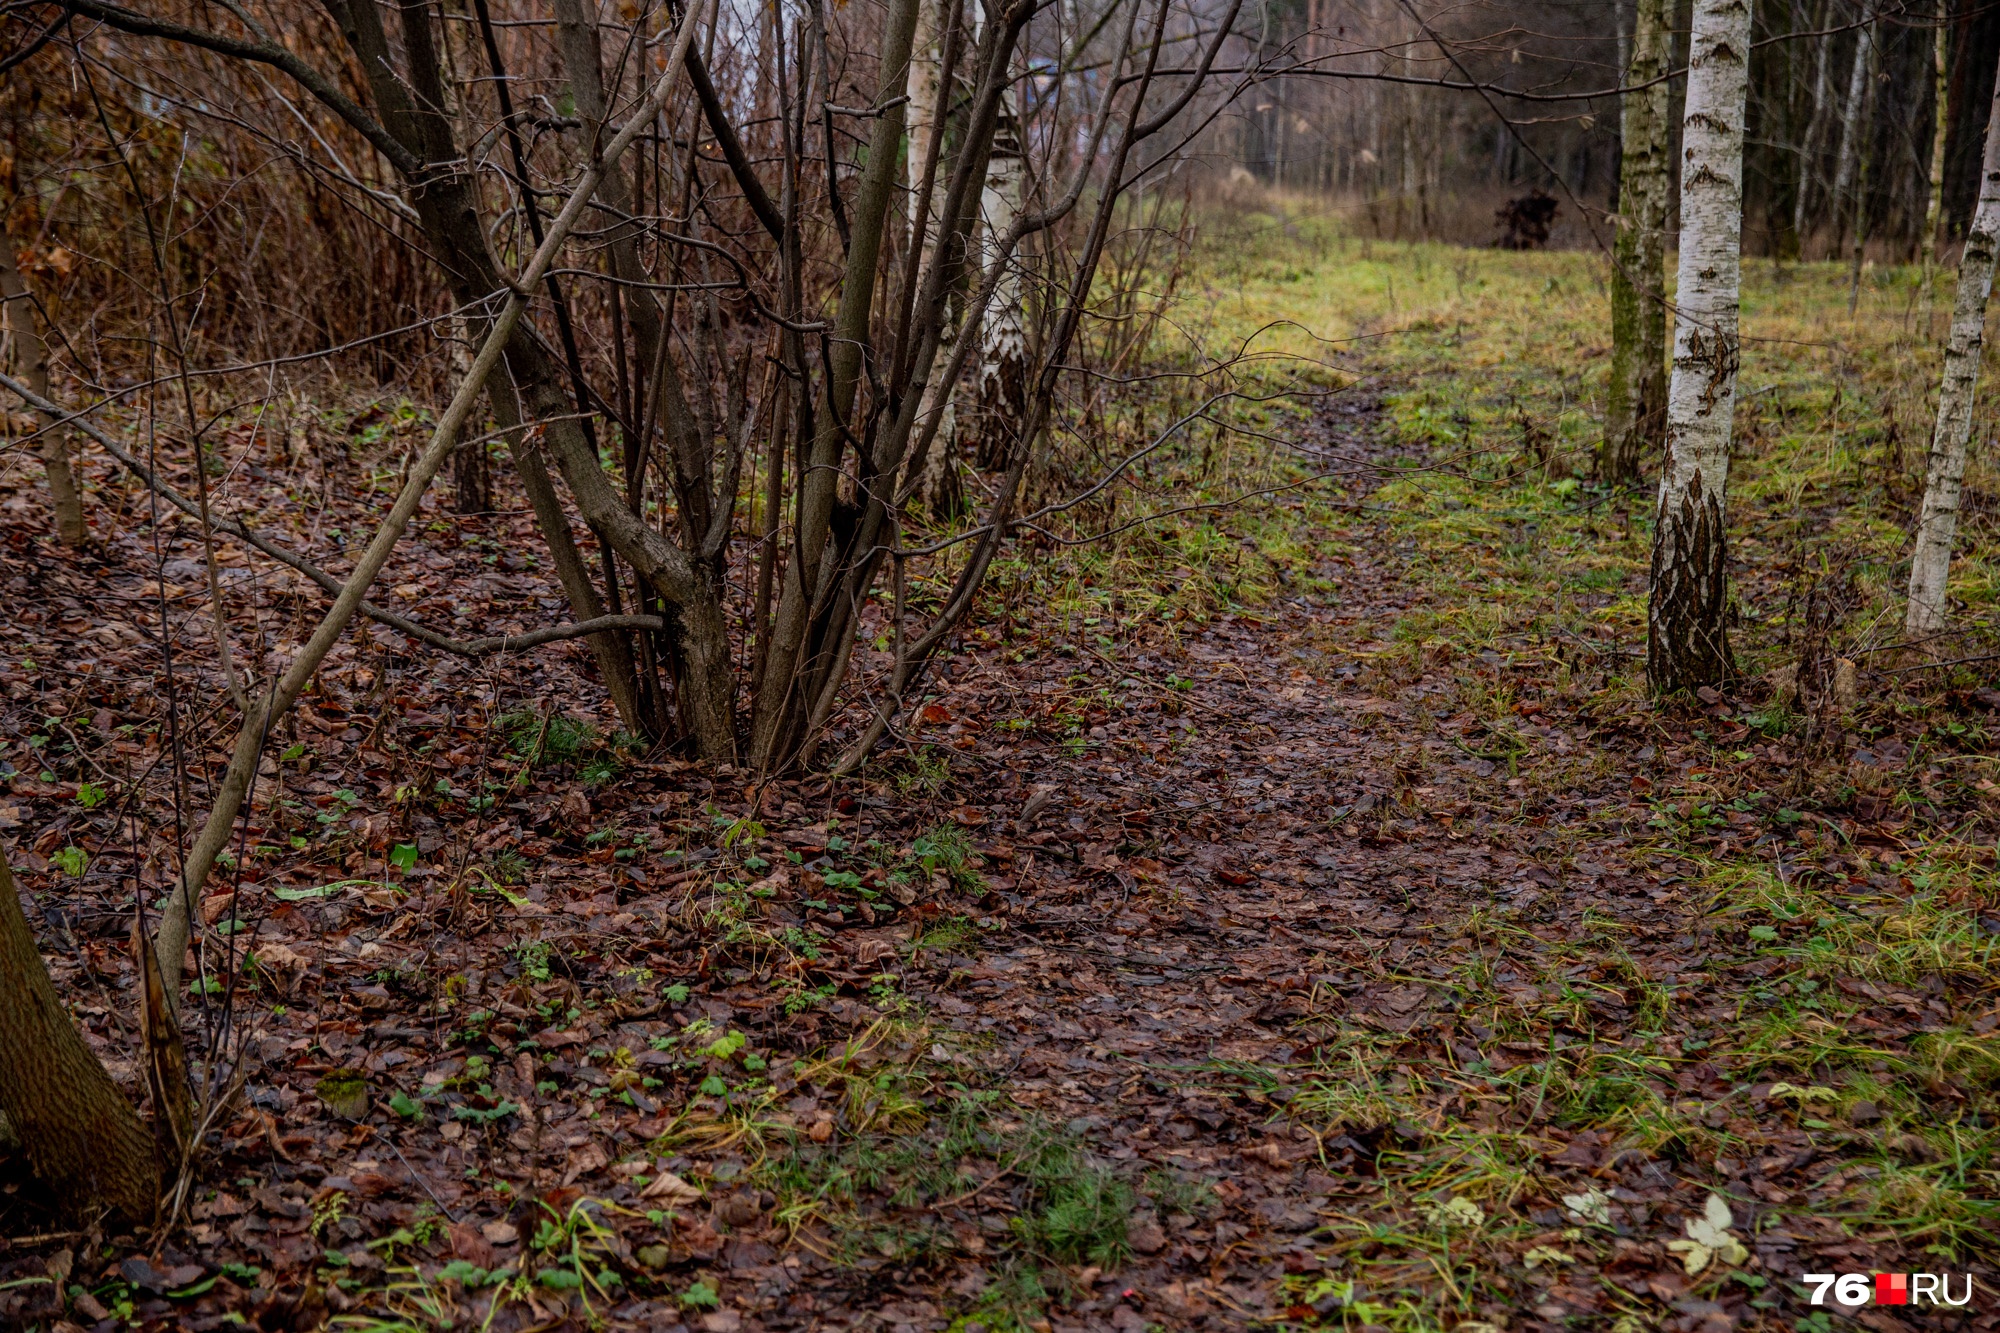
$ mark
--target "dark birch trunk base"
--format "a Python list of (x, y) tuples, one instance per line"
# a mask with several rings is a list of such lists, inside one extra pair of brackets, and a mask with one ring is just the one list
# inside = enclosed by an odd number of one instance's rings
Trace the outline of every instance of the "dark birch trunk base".
[(1657, 697), (1725, 683), (1735, 675), (1735, 669), (1726, 634), (1726, 542), (1720, 496), (1705, 494), (1698, 470), (1678, 499), (1662, 497), (1652, 559), (1648, 625), (1647, 673), (1650, 691)]

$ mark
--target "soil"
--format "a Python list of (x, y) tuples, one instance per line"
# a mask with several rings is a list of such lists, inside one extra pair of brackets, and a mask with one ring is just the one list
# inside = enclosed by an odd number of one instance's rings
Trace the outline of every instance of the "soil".
[[(1468, 656), (1395, 640), (1391, 627), (1434, 599), (1390, 519), (1356, 504), (1340, 530), (1312, 533), (1313, 581), (1258, 607), (1103, 637), (1030, 609), (949, 660), (905, 745), (857, 782), (756, 783), (747, 774), (590, 748), (536, 764), (534, 730), (499, 718), (584, 696), (580, 648), (469, 667), (407, 652), (378, 630), (333, 672), (271, 773), (300, 808), (263, 799), (245, 845), (273, 845), (203, 916), (243, 928), (209, 942), (205, 975), (243, 988), (196, 1013), (190, 1043), (244, 1051), (245, 1081), (183, 1216), (153, 1237), (67, 1229), (17, 1176), (0, 1204), (0, 1323), (113, 1327), (387, 1327), (804, 1329), (1360, 1327), (1791, 1327), (1800, 1274), (1936, 1266), (1895, 1232), (1843, 1224), (1830, 1168), (1871, 1144), (1865, 1107), (1816, 1131), (1773, 1079), (1750, 1080), (1711, 1039), (1777, 966), (1718, 927), (1687, 849), (1662, 853), (1646, 796), (1699, 764), (1689, 730), (1729, 719), (1607, 707), (1590, 689), (1593, 647), (1521, 633)], [(136, 538), (72, 562), (18, 508), (7, 515), (0, 578), (17, 604), (6, 664), (7, 735), (74, 739), (61, 774), (25, 763), (0, 805), (58, 983), (134, 1100), (126, 933), (134, 872), (157, 885), (172, 796), (156, 772), (137, 801), (144, 829), (121, 828), (124, 778), (160, 755), (145, 697), (161, 680), (141, 615), (163, 579)], [(549, 589), (468, 535), (521, 547), (499, 518), (412, 545), (416, 598), (470, 583), (527, 621)], [(1701, 842), (1865, 895), (1896, 888), (1891, 869), (1757, 818), (1719, 821)], [(1733, 1146), (1634, 1135), (1634, 1120), (1578, 1108), (1584, 1072), (1624, 1061)], [(1855, 984), (1871, 1039), (1898, 1042), (1942, 1021), (1993, 1023), (1990, 992)], [(1354, 502), (1396, 458), (1368, 401), (1344, 398), (1319, 421), (1318, 450), (1357, 469)], [(1699, 1275), (1679, 1249), (1715, 1195), (1743, 1252)], [(1468, 680), (1516, 700), (1505, 731), (1466, 707)], [(186, 747), (211, 773), (227, 737), (189, 728)], [(275, 617), (294, 593), (258, 590)], [(105, 644), (85, 672), (73, 644)]]

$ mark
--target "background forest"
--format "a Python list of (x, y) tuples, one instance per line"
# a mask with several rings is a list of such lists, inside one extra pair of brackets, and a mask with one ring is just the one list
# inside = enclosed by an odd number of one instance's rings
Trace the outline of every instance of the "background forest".
[[(1437, 6), (1418, 0), (787, 0), (776, 4), (480, 0), (0, 0), (0, 1298), (4, 1327), (347, 1329), (1465, 1330), (1995, 1327), (2000, 1315), (2000, 1041), (1994, 408), (1980, 371), (2000, 212), (2000, 12), (1962, 0), (1622, 0)], [(1969, 1305), (1901, 1316), (1804, 1277), (1934, 1272)]]

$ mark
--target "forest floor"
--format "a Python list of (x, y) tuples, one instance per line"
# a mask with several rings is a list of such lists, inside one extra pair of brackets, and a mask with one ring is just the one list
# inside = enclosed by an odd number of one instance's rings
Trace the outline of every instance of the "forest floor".
[[(1737, 490), (1740, 689), (1671, 708), (1647, 702), (1638, 675), (1647, 503), (1573, 475), (1598, 297), (1587, 259), (1384, 246), (1358, 257), (1276, 233), (1209, 285), (1231, 321), (1316, 300), (1352, 323), (1336, 393), (1281, 421), (1299, 489), (1261, 505), (1156, 527), (1113, 553), (1027, 556), (1004, 574), (899, 750), (856, 780), (772, 783), (623, 749), (599, 729), (577, 646), (479, 665), (435, 661), (368, 634), (333, 665), (271, 764), (189, 1003), (195, 1041), (242, 1052), (247, 1081), (180, 1219), (154, 1238), (63, 1231), (0, 1162), (0, 1325), (177, 1328), (494, 1328), (1058, 1330), (1239, 1328), (1462, 1330), (2000, 1327), (2000, 925), (1990, 663), (1898, 674), (1878, 610), (1908, 469), (1880, 457), (1898, 408), (1835, 392), (1804, 362), (1746, 361), (1746, 453)], [(190, 694), (204, 698), (203, 579), (185, 528), (160, 563), (140, 524), (79, 561), (52, 548), (24, 473), (0, 500), (0, 581), (12, 607), (0, 658), (12, 776), (0, 818), (59, 988), (129, 1087), (131, 885), (164, 883), (170, 812), (150, 615), (175, 607)], [(397, 598), (492, 628), (556, 614), (517, 517), (435, 519), (398, 555)], [(1971, 1273), (1979, 1291), (1962, 1313), (1810, 1305), (1805, 1273)], [(237, 494), (275, 518), (312, 508), (245, 440)], [(225, 580), (280, 644), (298, 595), (233, 561)], [(1804, 658), (1816, 689), (1794, 703), (1759, 673)], [(220, 771), (206, 719), (181, 740), (193, 768)], [(1976, 560), (1967, 619), (1990, 631)]]

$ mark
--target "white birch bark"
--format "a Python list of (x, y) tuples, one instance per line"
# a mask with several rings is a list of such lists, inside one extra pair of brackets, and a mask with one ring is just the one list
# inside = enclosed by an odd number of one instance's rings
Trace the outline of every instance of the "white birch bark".
[(1667, 465), (1661, 482), (1654, 537), (1648, 612), (1648, 673), (1652, 690), (1663, 694), (1725, 681), (1734, 670), (1726, 637), (1724, 508), (1739, 356), (1738, 331), (1744, 123), (1751, 33), (1750, 0), (1695, 0), (1683, 135), (1680, 242), (1672, 371), (1668, 391)]
[[(908, 80), (908, 149), (905, 164), (905, 180), (910, 199), (911, 239), (914, 244), (919, 222), (917, 195), (932, 142), (936, 134), (942, 72), (943, 0), (919, 0)], [(928, 212), (930, 225), (925, 229), (925, 252), (936, 239), (934, 201)]]
[(1815, 42), (1815, 73), (1811, 115), (1807, 125), (1794, 204), (1794, 233), (1803, 254), (1808, 219), (1822, 151), (1822, 133), (1830, 93), (1832, 53), (1831, 39), (1823, 36)]
[[(1947, 51), (1944, 32), (1941, 27), (1934, 34), (1934, 82), (1933, 133), (1927, 180), (1927, 199), (1923, 234), (1920, 241), (1923, 270), (1927, 280), (1935, 268), (1936, 238), (1940, 214), (1948, 127), (1947, 84)], [(1926, 283), (1926, 301), (1930, 291)]]
[(1837, 256), (1845, 239), (1847, 211), (1850, 207), (1849, 196), (1853, 189), (1860, 155), (1860, 142), (1863, 129), (1863, 110), (1871, 61), (1872, 38), (1870, 28), (1865, 26), (1857, 30), (1857, 41), (1843, 108), (1835, 179), (1830, 204), (1835, 216), (1835, 243), (1831, 253)]
[(1927, 342), (1932, 335), (1932, 313), (1936, 267), (1936, 239), (1941, 213), (1945, 150), (1949, 122), (1947, 112), (1947, 51), (1944, 29), (1938, 28), (1934, 33), (1934, 87), (1933, 132), (1927, 184), (1927, 204), (1920, 243), (1921, 255), (1921, 322), (1923, 339)]
[[(909, 132), (905, 182), (910, 196), (911, 243), (915, 245), (920, 222), (928, 218), (923, 230), (924, 264), (928, 264), (938, 238), (937, 197), (950, 168), (940, 157), (931, 199), (923, 203), (926, 212), (920, 216), (918, 197), (932, 144), (941, 131), (940, 117), (945, 5), (956, 0), (919, 0), (909, 79)], [(951, 465), (956, 456), (956, 395), (943, 383), (948, 358), (935, 358), (925, 384), (920, 421), (940, 413), (942, 418), (923, 467), (917, 496), (933, 509), (949, 505), (953, 493)], [(941, 338), (945, 346), (956, 340), (958, 329), (955, 301)]]
[(2000, 85), (1996, 89), (1986, 134), (1979, 198), (1962, 253), (1953, 318), (1945, 353), (1939, 403), (1928, 461), (1926, 488), (1915, 536), (1906, 619), (1906, 634), (1915, 640), (1934, 636), (1944, 628), (1947, 608), (1947, 578), (1958, 517), (1987, 312), (1995, 264), (1996, 241), (2000, 239)]
[[(980, 465), (989, 468), (1002, 468), (1025, 403), (1027, 347), (1023, 321), (1023, 290), (1016, 258), (1008, 262), (983, 317), (978, 385), (980, 405)], [(1011, 81), (1004, 90), (981, 198), (981, 268), (989, 266), (1002, 238), (1010, 232), (1023, 207), (1026, 165), (1021, 146), (1016, 91)]]

